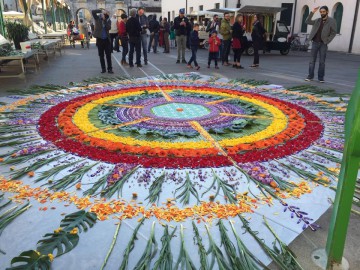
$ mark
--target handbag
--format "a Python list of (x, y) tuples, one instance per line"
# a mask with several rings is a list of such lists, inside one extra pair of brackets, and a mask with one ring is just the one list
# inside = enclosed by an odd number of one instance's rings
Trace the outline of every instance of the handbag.
[(233, 38), (233, 40), (232, 45), (233, 49), (240, 49), (241, 47), (241, 43), (239, 38)]

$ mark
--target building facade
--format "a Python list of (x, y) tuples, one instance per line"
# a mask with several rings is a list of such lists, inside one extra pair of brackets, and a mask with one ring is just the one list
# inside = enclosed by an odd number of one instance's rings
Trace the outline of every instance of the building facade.
[[(246, 6), (253, 6), (282, 7), (287, 9), (277, 14), (274, 20), (282, 20), (286, 19), (289, 28), (293, 34), (299, 34), (304, 40), (311, 30), (311, 26), (305, 25), (305, 19), (314, 7), (325, 5), (329, 7), (330, 16), (335, 18), (338, 24), (337, 35), (331, 44), (328, 45), (330, 50), (360, 54), (360, 17), (355, 24), (355, 18), (359, 17), (357, 10), (358, 0), (345, 0), (341, 1), (335, 0), (324, 0), (320, 1), (314, 0), (255, 0), (209, 0), (205, 1), (199, 0), (188, 0), (182, 1), (162, 0), (162, 16), (167, 17), (171, 22), (177, 16), (180, 8), (186, 8), (188, 14), (195, 14), (200, 11), (204, 11), (216, 8), (242, 8)], [(316, 14), (313, 18), (318, 18), (320, 14)]]

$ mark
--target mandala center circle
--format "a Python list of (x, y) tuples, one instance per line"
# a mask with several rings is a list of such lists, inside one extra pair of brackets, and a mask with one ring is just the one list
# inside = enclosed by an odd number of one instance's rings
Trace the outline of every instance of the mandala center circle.
[(196, 104), (182, 103), (171, 103), (167, 104), (164, 104), (156, 106), (151, 109), (151, 113), (157, 117), (175, 119), (190, 119), (202, 117), (211, 113), (210, 109), (204, 106)]

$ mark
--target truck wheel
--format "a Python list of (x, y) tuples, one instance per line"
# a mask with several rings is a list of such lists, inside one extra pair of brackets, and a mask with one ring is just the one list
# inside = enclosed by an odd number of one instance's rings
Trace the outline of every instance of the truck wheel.
[(290, 49), (288, 48), (286, 49), (280, 50), (281, 55), (287, 55), (289, 53)]
[(253, 56), (254, 54), (254, 50), (253, 46), (251, 46), (246, 49), (246, 54), (249, 56)]

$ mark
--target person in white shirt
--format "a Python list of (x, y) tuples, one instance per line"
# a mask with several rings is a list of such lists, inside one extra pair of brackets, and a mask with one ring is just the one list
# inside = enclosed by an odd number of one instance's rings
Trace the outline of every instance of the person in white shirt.
[[(118, 15), (114, 14), (111, 19), (111, 28), (109, 32), (111, 40), (111, 53), (113, 53), (114, 49), (118, 52), (119, 52), (119, 48), (117, 36), (118, 36), (117, 23), (117, 16)], [(117, 45), (116, 43), (114, 47), (114, 40), (117, 41)]]

